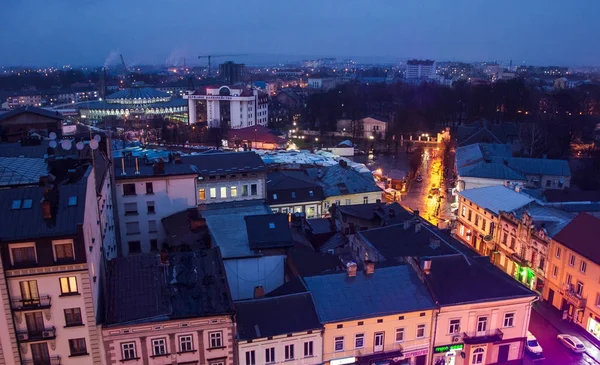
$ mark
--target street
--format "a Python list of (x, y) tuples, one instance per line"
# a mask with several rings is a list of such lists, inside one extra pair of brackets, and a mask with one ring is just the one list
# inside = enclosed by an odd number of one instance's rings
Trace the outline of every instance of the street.
[(587, 353), (581, 354), (574, 353), (559, 342), (557, 338), (558, 332), (547, 320), (534, 310), (532, 310), (529, 328), (530, 332), (536, 337), (544, 352), (544, 358), (537, 359), (526, 353), (524, 356), (524, 365), (597, 365), (600, 364)]

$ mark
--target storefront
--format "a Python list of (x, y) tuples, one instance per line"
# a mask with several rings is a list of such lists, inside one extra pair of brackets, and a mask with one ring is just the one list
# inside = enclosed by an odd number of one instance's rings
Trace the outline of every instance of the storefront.
[(589, 316), (587, 325), (586, 330), (593, 335), (599, 340), (600, 340), (600, 316), (594, 315), (596, 314), (589, 313)]
[(464, 344), (460, 343), (461, 344), (455, 344), (439, 346), (434, 347), (433, 350), (434, 357), (433, 362), (434, 365), (457, 365), (457, 359), (460, 358), (460, 359), (464, 358), (463, 352), (464, 348)]

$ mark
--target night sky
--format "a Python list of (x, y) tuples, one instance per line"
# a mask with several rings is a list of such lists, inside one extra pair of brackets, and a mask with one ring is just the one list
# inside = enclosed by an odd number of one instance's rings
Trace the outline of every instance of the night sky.
[(410, 57), (444, 60), (485, 61), (498, 60), (506, 63), (511, 59), (518, 64), (600, 65), (600, 0), (507, 0), (503, 1), (467, 0), (180, 0), (3, 0), (0, 15), (0, 65), (92, 65), (115, 64), (118, 53), (123, 53), (128, 64), (181, 64), (185, 56), (188, 62), (198, 63), (198, 54), (240, 53), (253, 55), (239, 60), (248, 62), (281, 61), (323, 56), (372, 60), (376, 57), (395, 60)]

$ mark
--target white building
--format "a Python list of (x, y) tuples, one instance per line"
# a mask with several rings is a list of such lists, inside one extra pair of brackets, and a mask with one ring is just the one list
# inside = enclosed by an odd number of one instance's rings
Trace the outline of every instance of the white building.
[(261, 364), (284, 363), (292, 365), (305, 365), (322, 364), (323, 342), (321, 325), (309, 293), (298, 293), (283, 296), (235, 302), (237, 331), (237, 344), (238, 364)]
[(308, 78), (308, 88), (315, 90), (322, 90), (326, 91), (335, 88), (340, 82), (339, 78), (333, 77), (321, 76), (317, 75), (313, 75)]
[(358, 120), (344, 119), (337, 120), (336, 127), (337, 131), (341, 133), (346, 133), (355, 137), (356, 138), (384, 138), (387, 130), (387, 122), (371, 117), (366, 117)]
[(186, 209), (195, 207), (197, 203), (196, 196), (196, 179), (198, 175), (196, 168), (187, 164), (182, 164), (180, 159), (176, 157), (174, 162), (153, 163), (142, 158), (129, 158), (115, 159), (114, 165), (116, 200), (121, 248), (121, 253), (124, 257), (130, 253), (148, 252), (160, 250), (165, 240), (165, 232), (161, 223), (161, 219)]
[(407, 61), (406, 69), (405, 74), (405, 79), (409, 80), (422, 79), (426, 79), (435, 73), (436, 70), (435, 65), (435, 61), (431, 60), (421, 60), (413, 59)]
[(207, 119), (209, 128), (219, 128), (225, 124), (232, 129), (239, 129), (257, 125), (267, 126), (268, 120), (268, 95), (256, 89), (246, 89), (234, 88), (227, 86), (222, 86), (218, 88), (208, 88), (198, 90), (193, 93), (183, 96), (188, 102), (189, 123), (194, 124), (198, 121), (196, 104), (198, 100), (206, 100)]

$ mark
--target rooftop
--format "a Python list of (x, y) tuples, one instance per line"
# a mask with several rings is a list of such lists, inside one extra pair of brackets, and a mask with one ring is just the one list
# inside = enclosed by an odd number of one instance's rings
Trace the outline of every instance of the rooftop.
[(458, 256), (442, 256), (431, 258), (430, 274), (426, 274), (426, 281), (434, 296), (440, 305), (453, 305), (491, 301), (524, 297), (537, 297), (537, 295), (490, 263), (488, 257), (468, 258), (459, 254)]
[(109, 102), (105, 100), (100, 101), (100, 100), (89, 101), (77, 104), (80, 109), (96, 110), (131, 109), (132, 107), (139, 108), (137, 107), (148, 108), (159, 108), (182, 107), (186, 107), (188, 104), (187, 100), (176, 98), (166, 101), (146, 102), (143, 104), (122, 104), (118, 103), (119, 98), (113, 102)]
[(182, 163), (189, 164), (195, 166), (201, 176), (210, 176), (226, 174), (261, 172), (266, 170), (265, 165), (259, 155), (253, 152), (217, 152), (203, 153), (191, 156), (181, 156)]
[(293, 245), (292, 238), (292, 234), (289, 225), (287, 214), (280, 213), (280, 214), (249, 215), (244, 217), (246, 225), (249, 247), (254, 250), (289, 247)]
[(26, 113), (30, 113), (45, 117), (57, 120), (62, 120), (63, 116), (59, 112), (46, 110), (46, 109), (39, 108), (32, 106), (28, 105), (23, 107), (17, 108), (5, 113), (0, 114), (0, 121), (6, 120), (15, 116)]
[(0, 157), (0, 186), (4, 187), (9, 186), (38, 184), (41, 176), (47, 176), (49, 172), (48, 166), (45, 160), (41, 158), (11, 157)]
[(539, 158), (509, 157), (492, 156), (491, 159), (492, 163), (503, 164), (525, 175), (542, 175), (565, 176), (571, 176), (570, 167), (569, 169), (568, 161), (562, 160)]
[(106, 99), (113, 102), (121, 100), (132, 100), (153, 99), (158, 99), (171, 98), (170, 94), (160, 91), (154, 88), (148, 87), (130, 87), (132, 88), (127, 88), (106, 96)]
[(594, 262), (595, 264), (600, 265), (600, 245), (597, 243), (600, 236), (600, 219), (586, 213), (580, 213), (568, 224), (559, 232), (554, 236), (554, 240), (560, 243), (584, 257)]
[(172, 253), (168, 255), (168, 265), (161, 264), (160, 254), (149, 254), (131, 255), (112, 260), (109, 265), (107, 279), (107, 302), (106, 324), (113, 325), (131, 323), (143, 323), (167, 320), (229, 314), (233, 313), (233, 306), (228, 287), (225, 272), (218, 248), (204, 250)]
[(521, 208), (535, 200), (528, 196), (517, 192), (509, 188), (502, 185), (497, 185), (493, 186), (470, 189), (461, 192), (458, 194), (482, 208), (497, 214), (501, 211), (508, 212)]
[(326, 168), (322, 168), (322, 175), (317, 179), (322, 186), (326, 197), (363, 193), (372, 192), (380, 192), (382, 190), (376, 183), (370, 173), (366, 174), (361, 173), (349, 166), (337, 164)]
[(322, 327), (317, 316), (311, 297), (309, 293), (301, 293), (282, 296), (235, 302), (237, 330), (237, 335), (239, 340), (249, 340), (301, 332), (305, 332), (309, 330), (318, 330)]
[(526, 211), (532, 219), (534, 224), (537, 229), (545, 229), (547, 235), (551, 238), (564, 228), (576, 215), (567, 212), (563, 210), (550, 207), (542, 206), (538, 204), (531, 204), (524, 208), (518, 210), (513, 213), (520, 219)]
[(367, 275), (359, 271), (355, 277), (348, 277), (347, 273), (340, 273), (316, 276), (304, 278), (307, 287), (312, 295), (316, 310), (322, 323), (326, 323), (381, 316), (430, 309), (434, 308), (434, 304), (426, 288), (411, 267), (406, 265), (381, 268), (376, 268), (373, 274)]
[(275, 171), (268, 173), (267, 179), (267, 200), (269, 204), (281, 204), (297, 202), (320, 201), (324, 199), (323, 188), (315, 182), (311, 181), (303, 172), (297, 171)]
[(336, 228), (334, 222), (329, 218), (313, 218), (305, 220), (307, 224), (308, 228), (314, 235), (327, 234), (336, 232)]
[(338, 206), (335, 208), (345, 215), (347, 215), (367, 220), (373, 220), (378, 219), (386, 224), (386, 225), (399, 223), (413, 218), (413, 214), (405, 209), (395, 201), (394, 203), (373, 203), (365, 204), (343, 205)]
[[(115, 158), (113, 166), (114, 170), (114, 175), (116, 180), (146, 179), (154, 177), (185, 175), (198, 175), (198, 171), (195, 166), (185, 163), (163, 162), (164, 170), (157, 169), (155, 174), (155, 166), (160, 165), (160, 161), (158, 162), (144, 158), (124, 157), (122, 158)], [(136, 159), (137, 161), (137, 169), (139, 173), (136, 174)], [(122, 174), (124, 170), (126, 174)]]
[(305, 277), (318, 275), (330, 272), (340, 271), (343, 268), (341, 260), (336, 256), (328, 253), (317, 252), (311, 247), (301, 244), (297, 244), (288, 251), (288, 265), (292, 266), (293, 274)]

